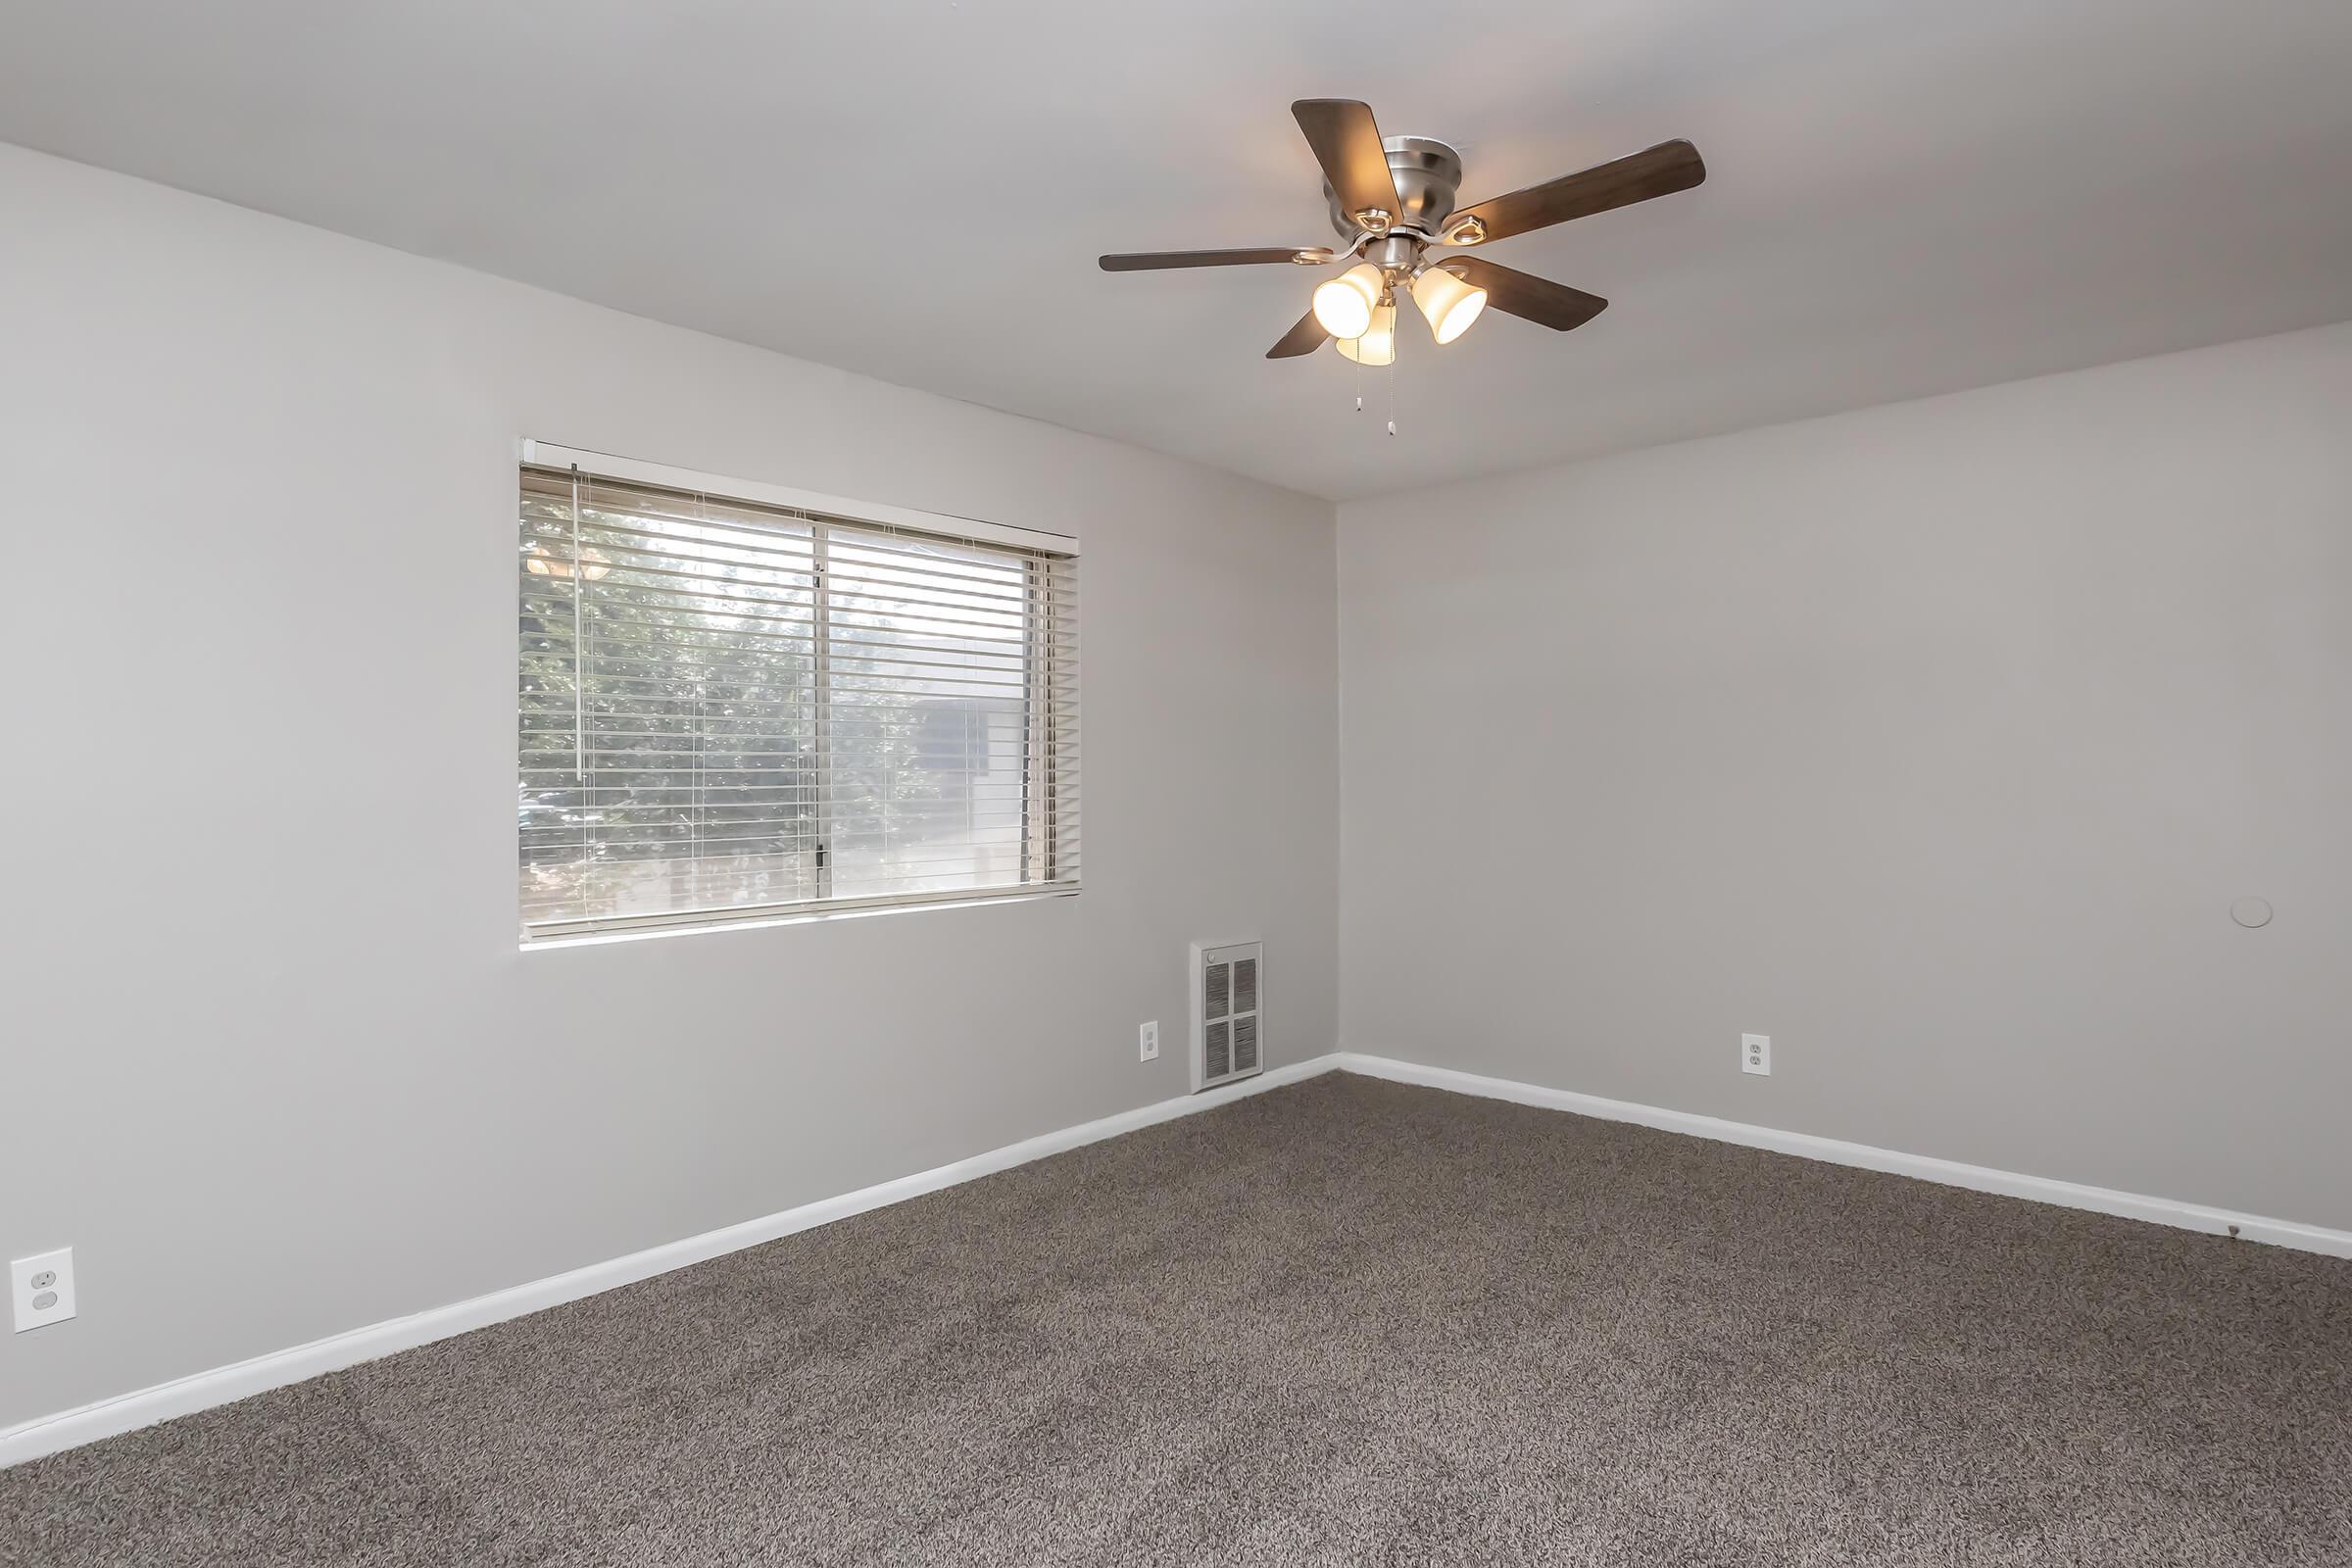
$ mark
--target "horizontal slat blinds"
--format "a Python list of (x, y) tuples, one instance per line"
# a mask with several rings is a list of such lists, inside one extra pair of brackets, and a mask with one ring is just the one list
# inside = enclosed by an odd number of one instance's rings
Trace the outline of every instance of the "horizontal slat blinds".
[(1076, 562), (1070, 555), (619, 480), (575, 469), (527, 466), (522, 470), (519, 538), (519, 868), (521, 922), (530, 938), (1069, 888), (1078, 882)]

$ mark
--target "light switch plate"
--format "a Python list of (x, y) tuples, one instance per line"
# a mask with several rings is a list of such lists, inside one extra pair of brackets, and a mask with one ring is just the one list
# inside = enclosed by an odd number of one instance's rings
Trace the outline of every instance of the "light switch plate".
[(72, 1249), (64, 1249), (12, 1260), (11, 1273), (15, 1332), (23, 1332), (67, 1320), (76, 1316)]

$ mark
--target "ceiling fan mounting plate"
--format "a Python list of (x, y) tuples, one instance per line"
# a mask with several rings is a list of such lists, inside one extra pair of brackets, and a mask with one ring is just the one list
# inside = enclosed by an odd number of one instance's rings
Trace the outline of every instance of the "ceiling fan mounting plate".
[[(1452, 212), (1463, 171), (1458, 151), (1441, 140), (1415, 136), (1384, 137), (1383, 146), (1401, 211), (1396, 214), (1394, 226), (1417, 228), (1433, 234)], [(1323, 185), (1333, 226), (1342, 238), (1351, 241), (1366, 228), (1344, 206), (1327, 178)]]

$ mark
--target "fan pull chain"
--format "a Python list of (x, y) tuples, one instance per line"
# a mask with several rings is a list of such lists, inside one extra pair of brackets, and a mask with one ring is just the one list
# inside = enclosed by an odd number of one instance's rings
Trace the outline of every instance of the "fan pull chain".
[(1355, 382), (1355, 410), (1359, 413), (1363, 412), (1364, 402), (1362, 383), (1363, 368), (1360, 361), (1355, 363), (1354, 378)]
[(1394, 437), (1396, 433), (1396, 368), (1394, 358), (1388, 368), (1388, 381), (1390, 409), (1387, 429), (1388, 434)]

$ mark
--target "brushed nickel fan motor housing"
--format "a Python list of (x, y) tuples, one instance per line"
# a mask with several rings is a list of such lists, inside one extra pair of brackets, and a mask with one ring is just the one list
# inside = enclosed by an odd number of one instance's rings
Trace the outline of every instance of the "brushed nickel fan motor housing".
[[(1402, 211), (1395, 215), (1396, 225), (1419, 229), (1434, 235), (1452, 212), (1462, 172), (1459, 154), (1451, 145), (1430, 138), (1411, 136), (1390, 136), (1382, 141)], [(1335, 231), (1351, 242), (1366, 227), (1343, 208), (1327, 179), (1323, 187)]]

